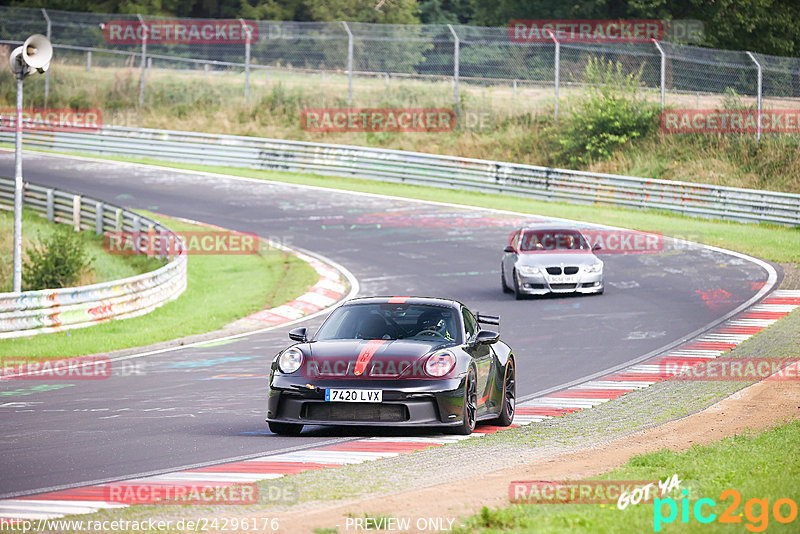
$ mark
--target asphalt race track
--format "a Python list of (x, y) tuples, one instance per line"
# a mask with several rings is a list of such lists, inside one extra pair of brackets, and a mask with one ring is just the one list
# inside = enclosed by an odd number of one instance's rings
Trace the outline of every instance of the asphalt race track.
[[(548, 298), (517, 301), (500, 291), (499, 260), (509, 232), (523, 221), (538, 219), (351, 193), (180, 172), (162, 168), (126, 165), (25, 153), (24, 174), (27, 181), (83, 193), (118, 204), (197, 220), (276, 239), (286, 244), (317, 252), (345, 266), (359, 279), (362, 295), (427, 295), (459, 299), (476, 311), (501, 315), (503, 338), (516, 350), (519, 397), (540, 392), (625, 363), (669, 345), (717, 320), (756, 294), (767, 278), (767, 271), (752, 262), (698, 246), (668, 246), (659, 254), (605, 254), (607, 291), (601, 296)], [(312, 427), (298, 437), (278, 437), (268, 432), (264, 419), (267, 368), (274, 354), (289, 343), (284, 327), (222, 343), (182, 349), (121, 362), (108, 380), (61, 381), (17, 380), (0, 382), (0, 497), (121, 478), (241, 457), (353, 438), (355, 431)], [(13, 176), (13, 153), (0, 152), (0, 175)], [(312, 330), (321, 319), (311, 319)]]

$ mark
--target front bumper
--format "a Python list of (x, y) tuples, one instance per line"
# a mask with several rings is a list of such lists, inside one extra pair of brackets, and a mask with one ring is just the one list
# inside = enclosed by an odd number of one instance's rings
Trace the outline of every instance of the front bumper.
[(518, 283), (520, 292), (532, 295), (539, 295), (565, 293), (594, 294), (604, 291), (603, 272), (597, 273), (581, 273), (574, 275), (574, 283), (571, 279), (569, 283), (554, 283), (551, 276), (544, 273), (532, 275), (526, 275), (518, 274)]
[[(312, 425), (370, 425), (403, 427), (459, 425), (462, 420), (465, 376), (443, 380), (358, 380), (318, 380), (311, 383), (276, 374), (272, 377), (269, 392), (266, 421)], [(378, 403), (330, 402), (324, 401), (326, 388), (381, 389), (384, 402)]]

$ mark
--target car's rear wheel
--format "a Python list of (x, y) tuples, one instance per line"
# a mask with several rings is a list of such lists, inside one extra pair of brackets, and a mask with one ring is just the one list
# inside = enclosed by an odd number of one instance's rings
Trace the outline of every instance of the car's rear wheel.
[(513, 359), (509, 359), (506, 365), (503, 392), (503, 396), (500, 413), (495, 422), (498, 426), (508, 426), (512, 424), (515, 411), (515, 368)]
[(501, 263), (501, 283), (502, 289), (504, 293), (511, 293), (512, 289), (508, 286), (505, 279), (504, 267)]
[(465, 390), (463, 402), (462, 419), (461, 424), (451, 430), (454, 434), (465, 435), (470, 435), (475, 429), (477, 418), (477, 386), (474, 369), (470, 369), (465, 384)]
[(303, 425), (301, 424), (290, 423), (272, 422), (268, 422), (269, 430), (275, 434), (282, 435), (298, 435), (302, 431)]

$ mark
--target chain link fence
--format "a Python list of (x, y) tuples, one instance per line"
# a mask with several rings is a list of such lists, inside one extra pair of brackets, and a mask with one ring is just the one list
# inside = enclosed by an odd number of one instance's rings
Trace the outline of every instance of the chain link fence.
[[(56, 67), (114, 70), (117, 84), (124, 68), (129, 79), (135, 75), (139, 91), (121, 91), (117, 104), (147, 106), (149, 81), (154, 73), (195, 75), (196, 83), (211, 83), (224, 77), (239, 86), (237, 99), (252, 103), (251, 91), (277, 84), (316, 90), (322, 100), (311, 104), (374, 107), (386, 102), (385, 92), (394, 90), (392, 102), (408, 106), (425, 105), (462, 107), (468, 101), (491, 108), (503, 105), (508, 109), (538, 113), (555, 113), (586, 90), (585, 67), (591, 59), (619, 62), (626, 72), (640, 72), (641, 91), (664, 106), (688, 109), (717, 109), (728, 97), (747, 107), (796, 108), (800, 93), (800, 59), (661, 42), (612, 43), (540, 42), (517, 42), (509, 38), (508, 28), (449, 25), (401, 25), (346, 22), (301, 22), (241, 21), (242, 33), (236, 42), (224, 42), (217, 37), (190, 44), (145, 38), (125, 43), (109, 38), (110, 23), (153, 32), (158, 22), (201, 24), (197, 19), (171, 19), (22, 8), (0, 7), (0, 43), (14, 48), (33, 32), (47, 35), (54, 45)], [(44, 91), (45, 104), (51, 92), (48, 73)], [(245, 24), (250, 30), (250, 39), (246, 39)], [(236, 21), (229, 21), (229, 29), (236, 27)]]

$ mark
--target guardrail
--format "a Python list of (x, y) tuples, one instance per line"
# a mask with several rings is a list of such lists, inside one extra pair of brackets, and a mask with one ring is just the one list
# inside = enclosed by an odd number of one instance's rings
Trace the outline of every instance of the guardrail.
[[(186, 289), (187, 257), (183, 254), (172, 258), (160, 257), (169, 262), (155, 271), (119, 280), (78, 287), (9, 293), (0, 293), (0, 339), (18, 337), (84, 327), (113, 319), (121, 319), (142, 315), (179, 296)], [(50, 222), (71, 224), (76, 230), (94, 230), (98, 235), (108, 231), (143, 232), (148, 231), (171, 232), (158, 222), (116, 206), (84, 196), (26, 182), (23, 205), (46, 216)], [(13, 209), (14, 181), (0, 177), (0, 208)]]
[[(666, 210), (687, 215), (751, 223), (765, 222), (787, 225), (800, 225), (800, 195), (795, 194), (560, 169), (520, 164), (385, 149), (250, 137), (122, 127), (105, 127), (96, 132), (31, 132), (24, 135), (25, 146), (102, 155), (125, 155), (199, 164), (253, 168), (370, 179), (494, 193), (508, 193), (549, 201), (559, 201), (582, 204), (602, 204), (635, 208)], [(12, 142), (11, 132), (0, 132), (0, 141)]]

